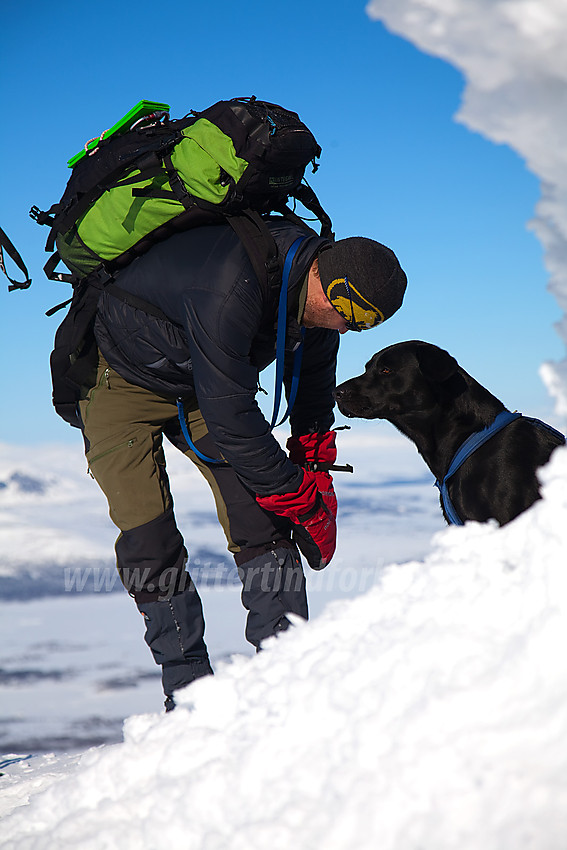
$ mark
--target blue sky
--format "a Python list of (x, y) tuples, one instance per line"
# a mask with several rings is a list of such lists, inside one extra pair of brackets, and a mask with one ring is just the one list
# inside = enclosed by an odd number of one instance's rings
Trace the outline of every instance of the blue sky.
[(424, 54), (367, 17), (363, 3), (286, 0), (285, 4), (254, 2), (179, 3), (115, 2), (49, 4), (23, 1), (4, 10), (0, 77), (5, 108), (0, 146), (3, 189), (0, 201), (0, 222), (22, 253), (34, 278), (30, 291), (8, 293), (4, 280), (0, 281), (3, 410), (0, 438), (4, 442), (29, 443), (77, 440), (77, 435), (51, 409), (48, 359), (59, 317), (46, 318), (43, 312), (69, 295), (66, 285), (49, 282), (42, 273), (46, 232), (27, 217), (33, 203), (45, 209), (60, 197), (69, 174), (65, 162), (89, 139), (111, 125), (141, 98), (170, 102), (174, 117), (227, 97), (253, 95), (295, 109), (314, 132), (323, 149), (320, 170), (310, 181), (333, 219), (337, 238), (365, 234), (394, 248), (410, 279), (403, 309), (380, 329), (342, 338), (339, 380), (358, 374), (374, 351), (399, 340), (420, 338), (449, 349), (462, 365), (513, 409), (552, 419), (552, 405), (536, 371), (541, 361), (563, 357), (563, 348), (551, 325), (561, 313), (546, 291), (541, 246), (527, 227), (539, 195), (538, 182), (512, 150), (492, 143), (453, 121), (464, 86), (463, 77), (450, 65)]

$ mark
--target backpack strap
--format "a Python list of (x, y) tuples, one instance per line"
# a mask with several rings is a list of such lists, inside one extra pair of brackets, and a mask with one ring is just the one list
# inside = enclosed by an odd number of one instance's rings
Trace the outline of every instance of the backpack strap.
[(70, 197), (51, 206), (49, 210), (43, 211), (36, 206), (32, 206), (29, 213), (30, 217), (41, 225), (48, 225), (51, 229), (47, 241), (45, 250), (50, 252), (54, 250), (57, 233), (64, 233), (76, 223), (103, 191), (148, 180), (162, 173), (161, 161), (156, 151), (150, 151), (139, 158), (135, 166), (136, 174), (132, 176), (128, 175), (120, 179), (131, 163), (127, 164), (121, 162), (105, 175), (103, 180), (97, 181), (82, 191)]
[(172, 159), (170, 152), (163, 157), (163, 162), (168, 178), (169, 183), (174, 197), (181, 203), (186, 210), (191, 208), (195, 203), (195, 196), (189, 193), (185, 186), (174, 165)]
[[(47, 213), (43, 214), (43, 220), (34, 216), (39, 223), (53, 224), (53, 220), (57, 218), (56, 223), (47, 245), (45, 250), (53, 250), (53, 241), (57, 232), (64, 233), (78, 221), (104, 191), (117, 187), (138, 183), (162, 174), (161, 162), (156, 152), (151, 152), (138, 161), (135, 167), (136, 172), (134, 176), (128, 176), (120, 180), (120, 178), (127, 166), (121, 164), (108, 174), (103, 181), (97, 183), (88, 190), (68, 202), (64, 208), (62, 204), (53, 205)], [(50, 223), (47, 216), (54, 217)]]
[(334, 242), (334, 234), (332, 230), (332, 221), (321, 205), (313, 189), (305, 181), (294, 190), (293, 195), (299, 201), (309, 210), (314, 213), (321, 223), (321, 236)]
[(128, 305), (144, 312), (156, 318), (167, 322), (178, 327), (182, 327), (168, 316), (159, 308), (147, 301), (117, 286), (112, 277), (108, 282), (103, 285), (104, 290)]
[[(21, 256), (5, 232), (0, 227), (0, 269), (6, 276), (10, 282), (8, 289), (10, 291), (17, 289), (26, 289), (30, 286), (32, 282), (25, 264)], [(17, 281), (10, 277), (6, 269), (3, 250), (5, 250), (25, 276), (25, 281), (21, 282)]]
[(263, 286), (267, 287), (268, 296), (276, 295), (281, 281), (281, 270), (276, 243), (266, 223), (258, 212), (248, 209), (234, 216), (226, 215), (227, 221), (244, 245), (257, 278)]
[(77, 279), (75, 275), (68, 273), (55, 272), (55, 270), (60, 261), (60, 255), (56, 250), (44, 265), (44, 273), (49, 280), (71, 283), (71, 284), (75, 283)]

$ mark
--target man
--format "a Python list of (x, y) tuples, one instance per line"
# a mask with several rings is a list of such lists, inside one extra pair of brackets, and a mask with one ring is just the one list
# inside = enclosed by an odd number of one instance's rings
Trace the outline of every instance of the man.
[[(218, 514), (243, 584), (242, 601), (248, 612), (245, 637), (258, 649), (263, 640), (289, 627), (288, 612), (308, 618), (305, 581), (297, 544), (315, 569), (326, 565), (334, 554), (336, 530), (336, 502), (329, 473), (312, 464), (332, 465), (336, 456), (332, 431), (336, 358), (340, 333), (378, 325), (401, 306), (407, 280), (393, 252), (378, 243), (358, 237), (332, 243), (297, 225), (275, 216), (267, 222), (283, 259), (298, 237), (305, 237), (297, 249), (289, 274), (286, 331), (286, 389), (291, 382), (293, 352), (304, 335), (300, 380), (290, 422), (289, 456), (280, 448), (256, 402), (259, 372), (275, 359), (277, 299), (257, 280), (242, 243), (227, 224), (201, 227), (171, 236), (118, 274), (116, 284), (131, 297), (124, 299), (104, 291), (99, 304), (95, 330), (100, 359), (96, 384), (80, 404), (89, 468), (108, 498), (111, 518), (121, 531), (116, 544), (117, 565), (123, 582), (146, 620), (146, 640), (161, 670), (167, 710), (174, 706), (173, 691), (212, 671), (204, 639), (204, 621), (200, 598), (186, 568), (188, 556), (175, 520), (162, 445), (163, 435), (197, 465), (212, 489)], [(158, 308), (153, 315), (135, 305), (138, 297)]]

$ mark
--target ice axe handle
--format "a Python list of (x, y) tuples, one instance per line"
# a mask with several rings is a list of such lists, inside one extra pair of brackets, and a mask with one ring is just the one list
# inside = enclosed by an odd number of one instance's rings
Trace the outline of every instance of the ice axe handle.
[(348, 464), (341, 465), (337, 464), (330, 464), (322, 462), (309, 462), (304, 466), (311, 471), (323, 471), (327, 472), (334, 471), (354, 473), (354, 469), (352, 465)]

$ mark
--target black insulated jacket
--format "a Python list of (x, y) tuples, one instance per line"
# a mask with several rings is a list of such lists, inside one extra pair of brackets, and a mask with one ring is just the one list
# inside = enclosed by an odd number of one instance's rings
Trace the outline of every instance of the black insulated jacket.
[[(256, 401), (260, 372), (276, 358), (277, 293), (271, 295), (257, 279), (241, 241), (227, 224), (195, 228), (175, 235), (153, 247), (116, 276), (116, 285), (158, 307), (171, 321), (153, 316), (103, 291), (94, 328), (98, 346), (111, 367), (129, 382), (166, 397), (190, 399), (195, 394), (212, 439), (247, 487), (261, 495), (296, 491), (303, 475), (277, 443)], [(333, 330), (315, 328), (306, 330), (299, 389), (290, 420), (293, 435), (329, 429), (333, 422), (335, 372), (339, 333)], [(299, 338), (298, 313), (302, 288), (312, 261), (326, 241), (310, 231), (277, 217), (268, 222), (282, 258), (298, 236), (308, 235), (295, 256), (289, 277), (286, 369), (285, 384), (289, 386), (293, 357), (291, 353)]]

